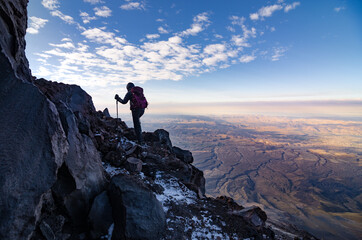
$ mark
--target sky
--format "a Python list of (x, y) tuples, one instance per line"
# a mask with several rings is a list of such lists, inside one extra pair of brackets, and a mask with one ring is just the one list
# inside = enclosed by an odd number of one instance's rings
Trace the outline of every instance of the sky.
[[(77, 0), (71, 1), (49, 0), (30, 0), (28, 7), (28, 21), (26, 54), (34, 77), (79, 85), (90, 94), (97, 109), (109, 108), (111, 113), (115, 113), (115, 94), (124, 95), (126, 83), (132, 82), (144, 88), (145, 94), (150, 104), (148, 111), (152, 113), (209, 113), (218, 112), (227, 113), (227, 109), (234, 109), (233, 113), (245, 108), (245, 103), (254, 103), (248, 107), (268, 103), (264, 107), (272, 106), (271, 102), (283, 103), (291, 103), (310, 102), (345, 102), (357, 106), (359, 110), (351, 110), (350, 116), (361, 109), (362, 99), (362, 0), (301, 0), (297, 1), (283, 0), (266, 1), (260, 0), (193, 0)], [(120, 112), (127, 112), (129, 107), (120, 107)]]

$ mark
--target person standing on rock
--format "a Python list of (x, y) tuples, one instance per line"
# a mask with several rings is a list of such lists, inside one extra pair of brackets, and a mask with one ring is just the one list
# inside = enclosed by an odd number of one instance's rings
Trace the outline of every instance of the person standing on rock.
[(141, 124), (140, 119), (148, 105), (148, 103), (143, 93), (143, 89), (140, 87), (136, 86), (131, 82), (129, 82), (126, 87), (128, 91), (123, 99), (118, 96), (118, 94), (115, 95), (115, 99), (119, 102), (123, 104), (127, 104), (128, 101), (130, 101), (130, 109), (132, 113), (134, 128), (138, 143), (141, 144), (143, 143), (142, 134)]

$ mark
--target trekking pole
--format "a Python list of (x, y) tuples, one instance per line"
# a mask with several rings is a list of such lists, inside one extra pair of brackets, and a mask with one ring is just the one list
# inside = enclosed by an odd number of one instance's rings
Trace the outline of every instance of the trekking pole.
[(118, 121), (118, 101), (116, 99), (116, 107), (117, 119)]

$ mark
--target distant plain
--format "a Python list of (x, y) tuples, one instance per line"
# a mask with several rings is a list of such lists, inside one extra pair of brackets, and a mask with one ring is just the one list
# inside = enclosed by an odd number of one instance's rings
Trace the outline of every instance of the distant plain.
[(255, 115), (233, 116), (214, 116), (210, 117), (200, 116), (174, 115), (170, 116), (162, 115), (146, 115), (142, 120), (144, 130), (153, 131), (159, 128), (163, 128), (170, 132), (170, 136), (173, 144), (182, 148), (191, 150), (195, 159), (194, 165), (205, 172), (206, 184), (206, 193), (212, 196), (226, 195), (231, 197), (244, 206), (255, 205), (261, 205), (275, 225), (281, 225), (287, 222), (304, 229), (323, 239), (359, 239), (362, 233), (362, 121), (345, 119), (286, 117)]

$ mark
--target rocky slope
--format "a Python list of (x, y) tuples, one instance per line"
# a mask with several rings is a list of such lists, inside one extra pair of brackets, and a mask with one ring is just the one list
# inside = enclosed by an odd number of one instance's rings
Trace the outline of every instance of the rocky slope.
[(90, 96), (78, 86), (52, 82), (42, 79), (32, 79), (25, 54), (25, 35), (27, 23), (26, 0), (5, 0), (0, 2), (0, 134), (0, 239), (185, 239), (272, 239), (276, 237), (274, 232), (265, 226), (266, 214), (258, 207), (246, 209), (238, 205), (231, 198), (221, 197), (214, 199), (205, 197), (205, 180), (202, 172), (192, 165), (193, 158), (191, 152), (172, 146), (167, 130), (159, 129), (152, 133), (144, 133), (145, 145), (140, 146), (132, 142), (135, 138), (133, 131), (121, 120), (111, 118), (106, 112), (96, 112)]

